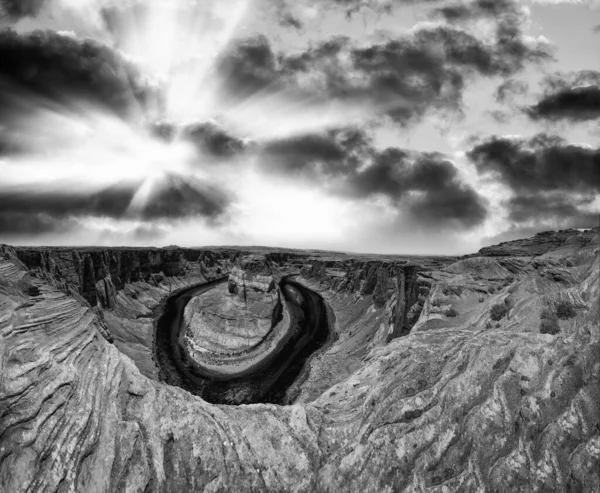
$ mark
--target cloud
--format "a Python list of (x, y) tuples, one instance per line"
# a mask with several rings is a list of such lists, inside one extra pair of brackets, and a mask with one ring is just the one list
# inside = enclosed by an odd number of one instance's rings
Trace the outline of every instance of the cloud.
[(230, 158), (243, 152), (246, 145), (243, 140), (236, 137), (223, 128), (216, 124), (211, 122), (193, 124), (183, 127), (181, 137), (182, 138), (191, 142), (202, 152), (220, 158)]
[(514, 98), (518, 96), (521, 96), (527, 93), (529, 89), (529, 86), (527, 82), (513, 79), (508, 79), (499, 85), (495, 93), (495, 98), (497, 102), (502, 103), (509, 103), (513, 102)]
[(151, 188), (146, 199), (138, 210), (140, 217), (145, 220), (164, 219), (175, 219), (196, 216), (211, 220), (215, 220), (225, 213), (230, 203), (231, 198), (229, 194), (217, 187), (192, 178), (169, 174)]
[[(213, 121), (186, 124), (181, 125), (168, 121), (159, 121), (149, 124), (148, 129), (152, 135), (166, 142), (171, 142), (179, 140), (191, 143), (203, 155), (212, 157), (218, 159), (229, 159), (241, 154), (245, 151), (250, 144), (248, 140), (239, 138), (231, 132)], [(0, 143), (2, 142), (0, 134)]]
[(14, 21), (22, 17), (30, 16), (34, 16), (38, 14), (45, 3), (45, 0), (0, 0), (0, 20), (3, 18), (7, 18)]
[(545, 97), (536, 104), (528, 108), (525, 112), (533, 119), (548, 119), (552, 120), (565, 119), (575, 121), (582, 121), (600, 118), (600, 86), (586, 86), (566, 89)]
[(508, 77), (518, 72), (528, 63), (537, 63), (551, 59), (551, 51), (547, 43), (526, 39), (521, 30), (526, 19), (524, 11), (511, 1), (504, 1), (493, 5), (483, 1), (478, 2), (479, 15), (484, 16), (493, 27), (493, 35), (483, 40), (458, 25), (424, 24), (406, 34), (368, 45), (358, 44), (349, 37), (339, 36), (312, 45), (306, 50), (294, 54), (275, 53), (266, 37), (259, 36), (237, 41), (221, 59), (217, 67), (229, 98), (241, 100), (266, 93), (281, 93), (300, 100), (329, 102), (341, 101), (348, 105), (366, 105), (371, 116), (386, 115), (403, 124), (419, 118), (430, 108), (459, 110), (466, 80), (475, 75)]
[(118, 219), (131, 219), (151, 222), (156, 220), (175, 219), (190, 217), (196, 217), (211, 221), (215, 221), (225, 213), (231, 201), (230, 195), (217, 187), (192, 178), (170, 174), (150, 182), (126, 183), (116, 185), (99, 190), (86, 190), (84, 186), (52, 188), (44, 184), (18, 188), (0, 189), (0, 233), (30, 232), (38, 234), (65, 229), (69, 225), (73, 225), (73, 220), (90, 217)]
[(593, 192), (600, 192), (600, 149), (567, 144), (562, 138), (541, 133), (528, 140), (494, 136), (478, 144), (466, 154), (475, 163), (479, 172), (485, 174), (493, 174), (497, 179), (516, 191), (540, 191), (563, 190), (586, 193)]
[(565, 193), (551, 194), (538, 193), (538, 194), (518, 196), (511, 198), (507, 204), (509, 212), (509, 220), (520, 223), (533, 220), (538, 223), (546, 224), (550, 223), (555, 227), (594, 227), (598, 220), (598, 214), (584, 209), (593, 202), (594, 197), (574, 197)]
[(365, 157), (367, 153), (371, 153), (370, 140), (362, 131), (355, 129), (338, 129), (318, 134), (311, 134), (290, 138), (271, 141), (263, 146), (260, 154), (261, 166), (269, 171), (293, 176), (298, 175), (307, 176), (313, 179), (322, 179), (343, 174), (359, 165), (359, 156)]
[(2, 211), (0, 214), (0, 234), (4, 235), (19, 236), (41, 235), (49, 233), (63, 233), (72, 229), (76, 226), (76, 223), (70, 219), (61, 217), (56, 217), (43, 213), (15, 213)]
[(243, 99), (268, 87), (275, 90), (281, 81), (282, 75), (278, 69), (276, 57), (267, 38), (263, 34), (237, 41), (230, 49), (222, 55), (217, 65), (217, 70), (221, 75), (231, 95)]
[(345, 129), (272, 142), (264, 146), (258, 160), (260, 166), (269, 171), (303, 178), (336, 195), (356, 200), (370, 200), (383, 198), (399, 213), (406, 214), (427, 227), (458, 225), (468, 228), (481, 224), (487, 215), (485, 201), (468, 185), (462, 181), (454, 164), (438, 153), (423, 153), (397, 148), (388, 148), (381, 151), (372, 146), (370, 139), (361, 131), (354, 129)]
[(37, 31), (22, 35), (10, 30), (0, 31), (0, 78), (3, 82), (1, 100), (10, 100), (13, 95), (10, 91), (11, 86), (18, 92), (26, 92), (66, 104), (74, 100), (86, 100), (110, 109), (120, 115), (125, 116), (144, 105), (152, 95), (153, 89), (146, 85), (142, 76), (132, 64), (110, 48), (89, 39), (79, 40), (71, 36), (66, 36), (50, 31)]
[(301, 20), (296, 17), (289, 12), (285, 13), (281, 16), (280, 22), (282, 26), (295, 28), (295, 29), (299, 30), (303, 29), (304, 25)]
[(148, 225), (142, 225), (135, 228), (130, 234), (135, 240), (144, 241), (154, 240), (165, 237), (169, 231), (165, 228), (154, 224), (150, 224)]
[(412, 216), (427, 225), (442, 225), (449, 221), (468, 228), (481, 224), (487, 215), (485, 202), (471, 187), (461, 181), (458, 171), (454, 164), (438, 153), (419, 153), (396, 148), (389, 148), (375, 155), (372, 165), (356, 170), (348, 177), (346, 192), (361, 197), (367, 197), (380, 195), (387, 196), (400, 209), (406, 208)]
[(517, 224), (532, 223), (549, 228), (572, 227), (576, 224), (580, 224), (584, 227), (593, 225), (598, 213), (594, 200), (600, 192), (600, 149), (569, 144), (562, 138), (545, 134), (539, 134), (529, 139), (500, 137), (494, 136), (474, 146), (466, 155), (475, 163), (479, 173), (485, 176), (490, 176), (509, 187), (513, 195), (504, 205), (508, 213), (508, 220)]
[(468, 2), (456, 2), (434, 9), (431, 15), (434, 18), (442, 18), (450, 22), (464, 22), (504, 15), (506, 12), (514, 9), (515, 5), (512, 0), (476, 0)]
[(92, 215), (110, 217), (120, 217), (124, 215), (137, 188), (137, 185), (119, 185), (96, 191), (87, 193), (76, 188), (71, 190), (59, 189), (52, 189), (40, 183), (39, 185), (16, 189), (0, 190), (0, 210), (4, 213), (38, 214), (44, 213), (52, 217), (62, 218), (73, 215)]
[(525, 109), (526, 113), (533, 119), (537, 120), (541, 119), (556, 120), (562, 119), (574, 121), (582, 121), (600, 118), (600, 72), (589, 70), (565, 74), (558, 73), (546, 78), (544, 82), (546, 87), (544, 95), (536, 104)]

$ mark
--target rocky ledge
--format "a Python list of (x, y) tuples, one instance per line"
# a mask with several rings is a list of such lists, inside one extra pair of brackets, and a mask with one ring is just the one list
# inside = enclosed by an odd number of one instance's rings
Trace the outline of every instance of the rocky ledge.
[[(136, 363), (103, 336), (103, 322), (88, 301), (34, 268), (31, 272), (14, 249), (0, 246), (0, 491), (21, 492), (213, 491), (514, 492), (548, 491), (599, 492), (600, 477), (600, 278), (599, 231), (560, 233), (539, 250), (524, 250), (521, 243), (502, 245), (503, 255), (480, 254), (441, 265), (420, 260), (414, 276), (404, 270), (404, 293), (396, 260), (381, 260), (376, 269), (361, 259), (327, 259), (309, 254), (292, 259), (307, 268), (297, 281), (321, 294), (329, 306), (335, 340), (316, 354), (290, 394), (291, 405), (222, 406), (209, 404), (183, 390), (145, 377)], [(132, 300), (140, 279), (124, 283), (117, 295)], [(409, 333), (402, 337), (390, 337), (398, 327), (394, 310)], [(412, 328), (409, 313), (415, 302), (423, 307)], [(366, 288), (369, 270), (377, 272), (374, 289)], [(156, 282), (166, 297), (171, 276)], [(417, 301), (405, 294), (414, 278)]]

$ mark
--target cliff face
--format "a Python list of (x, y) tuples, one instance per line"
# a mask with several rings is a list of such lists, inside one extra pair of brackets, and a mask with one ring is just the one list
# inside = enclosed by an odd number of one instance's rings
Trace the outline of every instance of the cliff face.
[(93, 307), (99, 303), (104, 308), (114, 308), (117, 291), (122, 290), (125, 285), (141, 281), (156, 285), (165, 277), (180, 277), (188, 275), (208, 274), (211, 278), (227, 271), (230, 259), (237, 257), (240, 253), (225, 251), (182, 249), (104, 249), (86, 248), (66, 249), (21, 248), (16, 250), (17, 256), (28, 269), (67, 293), (78, 293)]
[[(409, 335), (386, 342), (376, 334), (387, 334), (394, 288), (381, 309), (374, 306), (373, 295), (361, 295), (360, 282), (355, 290), (333, 290), (333, 277), (345, 278), (348, 273), (332, 260), (320, 279), (299, 277), (300, 282), (320, 292), (329, 305), (338, 340), (314, 359), (294, 405), (213, 406), (176, 387), (160, 384), (142, 375), (134, 363), (102, 337), (100, 320), (87, 304), (28, 271), (11, 247), (0, 247), (0, 492), (230, 491), (360, 492), (530, 492), (534, 491), (599, 492), (600, 476), (600, 273), (599, 238), (578, 233), (539, 255), (512, 255), (491, 257), (478, 255), (434, 269), (425, 266), (416, 278), (430, 281), (423, 311)], [(118, 291), (116, 308), (104, 312), (113, 316), (127, 304), (149, 306), (169, 293), (168, 283), (185, 281), (186, 277), (161, 280), (157, 288), (138, 280)], [(542, 312), (558, 317), (553, 332), (542, 333)], [(505, 305), (497, 321), (492, 319), (492, 306)], [(397, 271), (390, 271), (386, 286), (398, 284)], [(445, 315), (446, 304), (456, 309), (457, 316)]]
[(424, 268), (418, 265), (395, 262), (373, 261), (356, 261), (336, 262), (315, 260), (301, 270), (301, 277), (318, 283), (320, 288), (339, 294), (346, 294), (361, 297), (370, 297), (373, 307), (377, 309), (386, 307), (389, 313), (391, 329), (387, 337), (387, 341), (408, 333), (418, 318), (423, 305), (428, 283), (425, 279), (419, 279), (418, 274)]
[[(268, 257), (260, 255), (251, 255), (240, 258), (232, 268), (228, 280), (228, 289), (230, 293), (238, 295), (242, 299), (247, 300), (250, 292), (266, 294), (276, 291), (278, 267), (270, 258), (272, 254)], [(279, 264), (285, 264), (285, 258), (277, 258)]]

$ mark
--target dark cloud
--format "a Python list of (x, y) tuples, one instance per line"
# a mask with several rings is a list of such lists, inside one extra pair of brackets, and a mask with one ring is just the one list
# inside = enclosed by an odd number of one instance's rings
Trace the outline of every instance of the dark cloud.
[(495, 35), (483, 41), (457, 26), (449, 25), (426, 26), (403, 36), (369, 46), (357, 46), (350, 38), (341, 36), (313, 45), (305, 51), (289, 55), (275, 53), (264, 35), (236, 42), (221, 60), (218, 68), (230, 97), (247, 98), (262, 91), (285, 92), (291, 97), (327, 101), (334, 100), (368, 105), (375, 114), (386, 114), (402, 124), (419, 117), (432, 108), (456, 109), (460, 107), (466, 78), (475, 75), (508, 77), (521, 70), (526, 63), (537, 63), (551, 58), (548, 46), (541, 44), (527, 44), (520, 29), (525, 19), (522, 10), (513, 1), (504, 1), (496, 6), (481, 0), (478, 9), (495, 24)]
[(190, 141), (200, 150), (215, 157), (225, 158), (229, 158), (239, 154), (245, 149), (245, 142), (234, 136), (223, 128), (214, 123), (209, 122), (189, 125), (182, 129), (182, 138)]
[(575, 121), (582, 121), (600, 118), (600, 85), (595, 86), (585, 86), (562, 89), (554, 93), (546, 95), (536, 104), (526, 109), (526, 113), (533, 119), (545, 119), (554, 120), (563, 119)]
[[(16, 144), (13, 137), (6, 127), (0, 125), (0, 157), (18, 153), (23, 149), (17, 144)], [(2, 122), (2, 118), (0, 116), (0, 122)]]
[(354, 129), (345, 129), (343, 130), (334, 130), (320, 134), (312, 134), (269, 142), (263, 146), (261, 153), (261, 165), (271, 171), (288, 175), (302, 175), (317, 179), (344, 174), (358, 166), (361, 158), (371, 151), (369, 138), (361, 131)]
[(600, 192), (600, 150), (568, 144), (561, 138), (544, 134), (539, 134), (529, 140), (521, 139), (512, 139), (494, 136), (477, 145), (466, 154), (476, 165), (480, 173), (493, 173), (499, 180), (518, 192), (545, 191), (563, 190), (583, 193)]
[(267, 38), (263, 34), (253, 37), (239, 40), (222, 56), (217, 65), (217, 70), (221, 75), (231, 95), (243, 99), (269, 87), (274, 90), (279, 89), (282, 75), (279, 71), (276, 57)]
[(590, 205), (595, 197), (585, 197), (579, 198), (565, 193), (553, 194), (538, 193), (531, 195), (517, 196), (510, 199), (506, 205), (509, 212), (509, 220), (519, 223), (533, 221), (559, 228), (572, 227), (582, 228), (595, 226), (598, 220), (598, 213), (589, 212), (584, 208)]
[[(250, 143), (239, 138), (224, 128), (213, 122), (206, 122), (183, 125), (178, 125), (169, 121), (160, 121), (151, 123), (148, 128), (151, 134), (156, 137), (167, 142), (171, 142), (176, 139), (184, 140), (193, 144), (202, 154), (209, 155), (215, 158), (222, 158), (226, 159), (231, 158), (244, 152)], [(0, 143), (2, 142), (0, 133)]]
[(568, 144), (562, 138), (540, 134), (528, 140), (493, 137), (475, 146), (467, 155), (476, 165), (479, 172), (483, 174), (492, 174), (501, 182), (509, 186), (513, 192), (513, 196), (504, 204), (508, 213), (508, 219), (514, 224), (534, 223), (540, 228), (588, 227), (593, 225), (599, 213), (590, 209), (592, 202), (600, 191), (600, 149), (596, 149)]
[(0, 0), (0, 20), (4, 17), (12, 20), (16, 20), (22, 17), (37, 15), (47, 0)]
[(161, 219), (175, 219), (195, 216), (214, 221), (226, 211), (231, 199), (229, 195), (216, 187), (188, 177), (168, 175), (148, 189), (146, 200), (139, 208), (131, 208), (132, 202), (142, 183), (132, 183), (117, 185), (95, 192), (87, 192), (73, 188), (49, 189), (43, 185), (18, 189), (0, 190), (0, 233), (33, 232), (45, 233), (63, 228), (75, 218), (94, 217), (103, 217), (115, 219), (138, 219), (146, 221)]
[(469, 2), (451, 3), (442, 7), (434, 9), (432, 13), (432, 17), (437, 18), (442, 18), (449, 22), (463, 22), (475, 20), (483, 18), (495, 17), (505, 15), (506, 12), (514, 9), (515, 5), (512, 0), (477, 0)]
[(583, 70), (579, 71), (566, 73), (558, 72), (548, 76), (542, 82), (544, 89), (543, 95), (538, 103), (525, 109), (526, 113), (533, 119), (537, 119), (582, 121), (600, 118), (600, 72), (593, 70)]
[(4, 213), (14, 214), (18, 213), (34, 215), (44, 213), (52, 217), (62, 218), (68, 216), (89, 215), (118, 218), (124, 215), (139, 185), (128, 185), (114, 186), (97, 192), (89, 193), (80, 192), (76, 189), (72, 190), (61, 189), (57, 190), (45, 189), (43, 185), (21, 189), (12, 189), (0, 191), (0, 210)]
[(596, 33), (600, 33), (600, 24), (599, 24), (597, 25), (593, 28), (593, 31)]
[(113, 50), (90, 39), (80, 40), (50, 31), (36, 31), (22, 36), (10, 30), (2, 30), (0, 34), (0, 79), (3, 83), (0, 101), (10, 100), (13, 96), (8, 88), (13, 87), (19, 91), (24, 91), (66, 104), (75, 99), (83, 99), (107, 108), (123, 116), (145, 104), (152, 94), (152, 90), (147, 87), (136, 68)]
[(43, 213), (16, 213), (0, 211), (0, 234), (4, 235), (19, 236), (23, 236), (40, 235), (50, 233), (63, 233), (72, 229), (75, 225), (72, 219), (61, 217), (56, 217)]
[(161, 219), (176, 219), (186, 217), (199, 216), (213, 221), (226, 212), (231, 200), (229, 194), (212, 185), (204, 183), (190, 177), (185, 177), (171, 174), (166, 177), (152, 189), (144, 206), (139, 212), (141, 218), (146, 220)]
[(369, 138), (362, 132), (355, 129), (346, 129), (273, 142), (264, 146), (259, 161), (261, 166), (286, 176), (293, 175), (301, 177), (332, 193), (345, 197), (360, 200), (384, 196), (400, 212), (406, 213), (426, 226), (457, 225), (468, 228), (478, 225), (485, 219), (487, 212), (484, 200), (469, 186), (461, 181), (457, 168), (440, 153), (422, 153), (396, 148), (389, 148), (381, 151), (374, 148)]
[(461, 181), (456, 167), (442, 155), (435, 153), (418, 153), (396, 148), (389, 148), (377, 154), (372, 164), (364, 169), (356, 170), (347, 178), (345, 192), (361, 197), (380, 195), (386, 196), (401, 209), (406, 207), (416, 219), (430, 225), (443, 224), (449, 221), (460, 223), (463, 227), (472, 227), (482, 223), (487, 216), (487, 212), (484, 201), (472, 188)]

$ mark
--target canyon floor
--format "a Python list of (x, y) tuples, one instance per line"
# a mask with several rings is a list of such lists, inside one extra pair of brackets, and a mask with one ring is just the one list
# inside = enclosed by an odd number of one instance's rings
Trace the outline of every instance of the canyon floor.
[[(600, 228), (541, 233), (531, 238), (503, 243), (464, 257), (407, 257), (259, 248), (24, 248), (0, 245), (0, 492), (362, 492), (600, 492)], [(292, 332), (302, 340), (308, 298), (322, 307), (328, 331), (325, 338), (302, 353), (301, 371), (280, 385), (275, 403), (260, 402), (262, 394), (253, 394), (253, 404), (208, 403), (174, 375), (162, 356), (157, 323), (177, 294), (213, 281), (218, 288), (202, 290), (188, 303), (177, 342), (187, 358), (219, 375), (270, 361)], [(240, 391), (231, 398), (246, 403), (247, 395)]]

